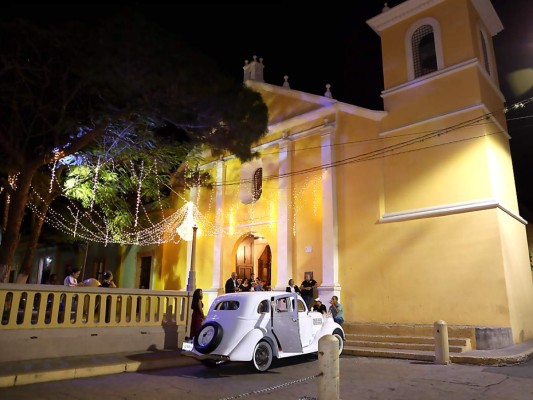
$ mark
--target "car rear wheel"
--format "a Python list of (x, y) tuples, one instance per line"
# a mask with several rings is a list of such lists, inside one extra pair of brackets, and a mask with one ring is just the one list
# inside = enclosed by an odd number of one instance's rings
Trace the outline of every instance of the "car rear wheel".
[(267, 370), (270, 366), (273, 360), (273, 352), (270, 344), (265, 341), (260, 341), (255, 347), (253, 355), (253, 362), (254, 366), (258, 371), (263, 372)]
[(344, 347), (344, 340), (342, 331), (339, 329), (335, 329), (333, 333), (334, 336), (338, 339), (339, 343), (339, 356), (342, 352)]
[(222, 339), (223, 331), (221, 325), (216, 322), (208, 322), (200, 327), (198, 332), (194, 338), (194, 347), (199, 353), (206, 354), (214, 350), (220, 343)]

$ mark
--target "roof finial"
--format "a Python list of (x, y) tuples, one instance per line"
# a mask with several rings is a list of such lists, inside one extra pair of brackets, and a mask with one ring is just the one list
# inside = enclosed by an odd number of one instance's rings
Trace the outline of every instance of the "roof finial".
[(390, 10), (390, 6), (389, 8), (387, 1), (386, 3), (385, 1), (384, 6), (382, 9), (382, 13), (386, 12), (386, 11)]
[(244, 70), (244, 83), (248, 80), (252, 80), (256, 81), (263, 82), (263, 68), (264, 70), (263, 58), (261, 58), (257, 62), (257, 56), (254, 54), (253, 59), (249, 64), (248, 60), (245, 60), (245, 64), (243, 68)]
[(282, 86), (285, 88), (290, 89), (290, 84), (289, 86), (288, 77), (289, 79), (288, 75), (284, 75), (284, 82)]
[(327, 89), (324, 95), (324, 96), (329, 98), (333, 98), (332, 95), (331, 91), (330, 90), (331, 85), (330, 84), (326, 84), (326, 89)]

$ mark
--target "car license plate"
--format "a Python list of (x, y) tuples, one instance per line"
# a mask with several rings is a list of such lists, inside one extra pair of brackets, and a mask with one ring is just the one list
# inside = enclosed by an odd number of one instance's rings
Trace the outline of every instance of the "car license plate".
[(188, 342), (184, 341), (182, 344), (182, 350), (187, 351), (192, 351), (193, 349), (193, 344), (192, 342)]

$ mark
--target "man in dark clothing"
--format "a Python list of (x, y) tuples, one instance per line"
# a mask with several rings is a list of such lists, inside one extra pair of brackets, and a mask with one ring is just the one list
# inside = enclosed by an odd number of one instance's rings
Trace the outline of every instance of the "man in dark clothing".
[(233, 272), (231, 273), (231, 277), (226, 281), (225, 286), (225, 293), (232, 293), (236, 292), (237, 285), (236, 274), (237, 273)]
[(305, 279), (300, 286), (300, 290), (302, 298), (305, 302), (309, 310), (311, 308), (313, 297), (313, 290), (316, 286), (317, 288), (317, 283), (313, 278), (312, 280), (310, 274), (305, 274)]
[(315, 303), (313, 307), (313, 311), (315, 311), (319, 312), (323, 314), (327, 314), (327, 310), (325, 305), (323, 304), (322, 303), (320, 298), (316, 298), (315, 300), (314, 298)]

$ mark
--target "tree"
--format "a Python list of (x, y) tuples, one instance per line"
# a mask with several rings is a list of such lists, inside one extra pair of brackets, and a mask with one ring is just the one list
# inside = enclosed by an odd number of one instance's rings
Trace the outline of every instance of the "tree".
[(251, 145), (267, 131), (267, 109), (260, 95), (221, 75), (210, 61), (189, 49), (170, 35), (150, 25), (141, 16), (131, 13), (121, 13), (122, 17), (114, 17), (94, 25), (87, 24), (47, 27), (17, 21), (2, 27), (0, 45), (0, 147), (2, 188), (11, 201), (5, 210), (7, 218), (0, 250), (0, 265), (11, 265), (18, 244), (21, 225), (34, 178), (42, 173), (54, 174), (60, 160), (84, 152), (96, 152), (97, 144), (127, 138), (129, 146), (150, 146), (155, 149), (163, 143), (169, 148), (176, 146), (181, 159), (184, 150), (206, 145), (215, 153), (230, 151), (244, 160), (252, 158)]

